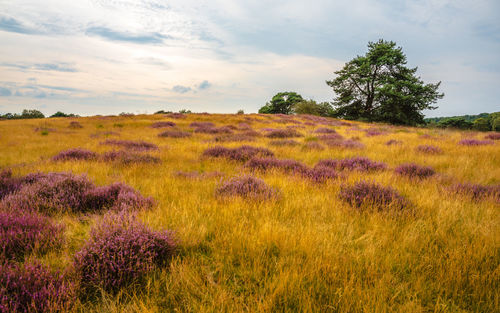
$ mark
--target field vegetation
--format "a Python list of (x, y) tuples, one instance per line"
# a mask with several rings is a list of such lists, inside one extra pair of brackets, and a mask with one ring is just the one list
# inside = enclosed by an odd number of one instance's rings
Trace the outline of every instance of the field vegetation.
[(37, 312), (60, 311), (83, 312), (497, 312), (500, 305), (500, 143), (498, 133), (445, 129), (428, 129), (340, 120), (310, 115), (214, 114), (163, 114), (4, 120), (0, 124), (0, 312)]

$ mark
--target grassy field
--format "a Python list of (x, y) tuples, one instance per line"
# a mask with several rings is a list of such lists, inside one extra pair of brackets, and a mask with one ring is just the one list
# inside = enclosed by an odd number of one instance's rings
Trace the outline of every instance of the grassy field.
[[(121, 181), (156, 201), (153, 208), (140, 211), (138, 218), (154, 230), (168, 229), (175, 232), (177, 251), (168, 265), (151, 271), (142, 283), (125, 287), (115, 294), (103, 293), (93, 298), (78, 297), (71, 309), (76, 312), (500, 312), (500, 194), (473, 197), (465, 192), (453, 192), (457, 183), (470, 183), (491, 186), (500, 184), (500, 140), (490, 141), (483, 145), (458, 144), (464, 139), (484, 140), (485, 133), (403, 127), (300, 116), (190, 114), (185, 116), (149, 115), (60, 119), (0, 121), (0, 169), (11, 169), (14, 177), (36, 172), (69, 172), (86, 175), (99, 186)], [(202, 156), (207, 148), (218, 146), (236, 148), (242, 145), (267, 148), (279, 159), (294, 159), (311, 168), (322, 159), (342, 159), (361, 156), (386, 164), (386, 170), (368, 171), (339, 171), (340, 177), (317, 183), (299, 174), (280, 170), (254, 171), (238, 161)], [(59, 213), (52, 217), (64, 223), (66, 240), (63, 246), (45, 253), (28, 254), (25, 259), (37, 259), (55, 269), (71, 271), (74, 254), (85, 244), (91, 228), (103, 214)], [(82, 148), (101, 154), (118, 148), (102, 143), (109, 139), (143, 141), (157, 145), (159, 149), (141, 153), (160, 158), (160, 163), (130, 162), (126, 164), (98, 159), (58, 161), (51, 159), (60, 152), (72, 148)], [(366, 204), (358, 208), (339, 198), (342, 186), (350, 186), (362, 180), (392, 187), (412, 205), (407, 208), (382, 207), (376, 211)], [(243, 174), (254, 175), (278, 192), (279, 196), (268, 199), (233, 196), (217, 197), (216, 190), (220, 184)], [(436, 174), (422, 179), (412, 179), (395, 173), (394, 169), (405, 162), (434, 168)], [(353, 144), (348, 146), (337, 145), (314, 131), (319, 128), (330, 128)], [(217, 127), (233, 125), (215, 134), (193, 131), (192, 122), (212, 122)], [(270, 129), (293, 129), (301, 136), (285, 140), (269, 138)], [(169, 129), (186, 131), (193, 135), (183, 138), (158, 137), (158, 134)], [(427, 153), (417, 150), (422, 144), (440, 148), (440, 153)], [(174, 121), (175, 127), (151, 128), (152, 122)], [(83, 128), (73, 127), (68, 127), (71, 121), (77, 121)]]

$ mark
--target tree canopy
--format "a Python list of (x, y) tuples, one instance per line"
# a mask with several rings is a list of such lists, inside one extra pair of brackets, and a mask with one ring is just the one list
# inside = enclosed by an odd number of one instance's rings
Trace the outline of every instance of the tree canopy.
[(295, 92), (280, 92), (274, 96), (269, 103), (259, 109), (259, 113), (270, 114), (293, 114), (293, 106), (298, 103), (304, 101), (301, 95), (300, 95)]
[(368, 42), (368, 52), (363, 56), (358, 56), (350, 61), (340, 70), (335, 72), (338, 77), (326, 83), (332, 88), (336, 95), (333, 103), (335, 107), (335, 116), (350, 119), (360, 119), (410, 125), (420, 124), (424, 123), (422, 111), (437, 108), (432, 105), (445, 95), (438, 92), (440, 82), (433, 84), (425, 84), (416, 74), (417, 68), (410, 68), (406, 66), (407, 61), (401, 47), (396, 47), (396, 42), (380, 40), (376, 42)]

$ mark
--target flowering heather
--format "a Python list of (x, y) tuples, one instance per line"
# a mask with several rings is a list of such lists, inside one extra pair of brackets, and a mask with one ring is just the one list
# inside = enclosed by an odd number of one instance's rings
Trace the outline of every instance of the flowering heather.
[(70, 122), (68, 127), (72, 129), (79, 129), (84, 127), (79, 123), (80, 122), (75, 121), (72, 121)]
[(211, 128), (215, 127), (215, 124), (211, 122), (193, 122), (188, 126), (195, 128)]
[(346, 148), (351, 149), (360, 149), (364, 148), (364, 145), (360, 142), (352, 139), (349, 139), (345, 140), (327, 140), (323, 142), (330, 147)]
[(491, 133), (487, 135), (486, 134), (485, 139), (494, 140), (500, 140), (500, 133)]
[(54, 224), (48, 217), (32, 213), (14, 212), (0, 212), (0, 259), (13, 259), (22, 260), (24, 256), (32, 252), (44, 253), (50, 249), (61, 246), (63, 239), (63, 225)]
[(496, 202), (500, 202), (500, 184), (496, 185), (484, 185), (468, 183), (460, 183), (452, 186), (450, 189), (453, 192), (466, 195), (470, 197), (475, 200), (483, 200), (489, 197), (495, 198)]
[(168, 130), (158, 134), (159, 137), (179, 138), (183, 138), (190, 137), (192, 134), (189, 132), (182, 131), (176, 130)]
[(60, 152), (56, 155), (52, 157), (53, 162), (54, 161), (58, 161), (79, 160), (93, 160), (97, 159), (98, 154), (94, 152), (86, 149), (80, 148), (73, 148), (71, 149), (65, 150)]
[(349, 158), (338, 160), (328, 159), (319, 161), (316, 165), (316, 167), (328, 167), (333, 168), (338, 170), (361, 171), (366, 172), (371, 171), (384, 170), (388, 167), (384, 163), (371, 160), (365, 157), (352, 157), (354, 158)]
[(177, 125), (173, 122), (169, 121), (159, 121), (161, 122), (156, 122), (151, 125), (152, 128), (161, 128), (170, 127), (174, 127)]
[(321, 135), (317, 137), (319, 140), (326, 141), (336, 141), (345, 139), (339, 134), (335, 132), (331, 132), (333, 133), (324, 134), (326, 135)]
[(242, 122), (240, 123), (238, 123), (238, 128), (241, 130), (250, 130), (253, 128), (250, 125), (250, 124)]
[(104, 153), (101, 157), (102, 160), (107, 161), (112, 161), (117, 162), (128, 165), (130, 164), (145, 163), (159, 163), (161, 162), (160, 158), (146, 154), (136, 153), (136, 152), (120, 150), (121, 151), (111, 151)]
[(394, 189), (390, 187), (381, 186), (377, 184), (364, 181), (360, 181), (351, 186), (341, 186), (339, 198), (348, 203), (353, 207), (360, 208), (364, 206), (368, 207), (372, 207), (378, 210), (381, 210), (387, 207), (394, 207), (400, 209), (409, 206), (409, 202)]
[(418, 147), (417, 145), (416, 151), (423, 153), (430, 154), (439, 154), (443, 153), (442, 149), (436, 146), (428, 145), (419, 145)]
[(269, 131), (265, 136), (269, 138), (285, 138), (302, 137), (302, 135), (293, 129), (287, 128), (289, 129), (277, 129)]
[(81, 287), (84, 294), (89, 295), (101, 289), (111, 293), (116, 293), (123, 287), (142, 282), (146, 275), (156, 268), (167, 266), (175, 250), (175, 244), (170, 231), (153, 231), (137, 220), (134, 216), (124, 212), (106, 215), (100, 224), (91, 229), (90, 237), (80, 251), (75, 254), (74, 261), (74, 268), (81, 282)]
[(370, 137), (372, 136), (376, 136), (383, 135), (387, 134), (387, 131), (377, 128), (368, 128), (363, 130), (366, 134), (366, 135)]
[(495, 143), (491, 140), (486, 140), (468, 139), (462, 139), (464, 140), (460, 140), (458, 144), (461, 145), (472, 146), (487, 145), (491, 145)]
[(12, 177), (12, 172), (9, 170), (4, 170), (0, 172), (0, 200), (5, 197), (5, 196), (14, 192), (21, 188), (22, 182), (21, 178)]
[(115, 146), (119, 146), (125, 148), (138, 151), (157, 150), (158, 150), (158, 146), (154, 144), (143, 141), (121, 140), (109, 139), (101, 143), (102, 144)]
[(53, 271), (38, 262), (32, 262), (23, 264), (9, 263), (0, 263), (0, 312), (64, 312), (70, 309), (76, 299), (76, 289), (73, 283), (66, 280), (62, 274)]
[(269, 145), (276, 146), (295, 146), (299, 145), (299, 142), (295, 141), (296, 140), (286, 139), (282, 139), (280, 140), (273, 140), (269, 142)]
[(206, 149), (203, 153), (203, 156), (207, 157), (224, 158), (232, 160), (244, 162), (254, 157), (260, 156), (263, 157), (271, 157), (275, 155), (269, 150), (265, 148), (256, 147), (244, 145), (237, 148), (229, 148), (218, 146)]
[(298, 174), (302, 174), (308, 171), (308, 167), (299, 161), (287, 159), (277, 159), (273, 157), (265, 157), (261, 158), (257, 157), (254, 157), (247, 162), (245, 166), (253, 170), (258, 170), (265, 171), (273, 169), (278, 169), (283, 171), (287, 173)]
[(266, 184), (264, 181), (248, 175), (244, 175), (246, 176), (237, 177), (223, 183), (218, 186), (216, 190), (216, 195), (220, 197), (231, 197), (238, 196), (248, 198), (268, 199), (277, 198), (279, 194), (279, 192)]
[(311, 141), (305, 143), (302, 148), (305, 150), (324, 150), (324, 146), (317, 142)]
[(50, 173), (46, 174), (38, 173), (27, 176), (23, 179), (25, 183), (18, 191), (8, 195), (1, 202), (2, 206), (13, 211), (36, 211), (49, 214), (61, 212), (76, 212), (83, 213), (91, 211), (97, 211), (110, 208), (118, 210), (125, 209), (130, 209), (147, 208), (151, 206), (153, 201), (151, 198), (145, 198), (136, 191), (130, 187), (120, 183), (116, 183), (108, 186), (96, 187), (85, 175), (77, 176), (67, 173)]
[(339, 173), (334, 169), (330, 167), (313, 167), (315, 168), (310, 168), (303, 172), (302, 175), (307, 178), (317, 183), (322, 183), (328, 180), (336, 179), (340, 177)]
[(408, 164), (403, 164), (397, 167), (396, 166), (395, 173), (396, 173), (400, 175), (409, 177), (410, 178), (414, 178), (423, 179), (434, 175), (435, 173), (434, 169), (431, 167), (417, 165), (417, 164), (410, 163)]
[(83, 195), (83, 199), (78, 209), (83, 212), (96, 212), (104, 210), (114, 210), (118, 211), (123, 210), (131, 210), (145, 208), (151, 208), (154, 203), (153, 199), (150, 197), (144, 197), (138, 192), (129, 186), (122, 183), (113, 183), (113, 184), (105, 186), (96, 187), (89, 190)]
[(195, 128), (194, 132), (197, 133), (216, 134), (229, 134), (233, 133), (233, 131), (230, 127), (226, 126), (221, 126), (223, 127), (199, 127)]
[(336, 133), (336, 131), (335, 130), (330, 128), (322, 127), (323, 128), (319, 128), (314, 131), (314, 133), (318, 133), (329, 134)]
[(389, 140), (385, 143), (385, 144), (389, 146), (394, 145), (398, 145), (402, 144), (402, 141), (393, 139)]

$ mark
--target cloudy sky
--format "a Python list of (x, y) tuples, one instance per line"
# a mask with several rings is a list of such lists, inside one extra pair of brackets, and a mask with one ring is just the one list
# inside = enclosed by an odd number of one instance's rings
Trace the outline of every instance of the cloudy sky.
[(235, 112), (240, 109), (253, 113), (279, 91), (294, 91), (318, 101), (332, 101), (334, 93), (325, 83), (351, 58), (365, 53), (367, 43), (381, 38), (394, 41), (403, 48), (410, 66), (418, 66), (418, 74), (426, 82), (442, 81), (441, 89), (446, 96), (438, 102), (439, 109), (426, 114), (430, 116), (453, 115), (500, 111), (500, 0), (348, 0), (277, 0), (273, 1), (213, 0), (0, 0), (0, 113), (19, 112), (24, 108), (36, 108), (49, 115), (59, 111), (84, 115), (113, 114), (122, 112), (149, 113), (162, 109), (169, 110), (189, 109), (196, 112)]

